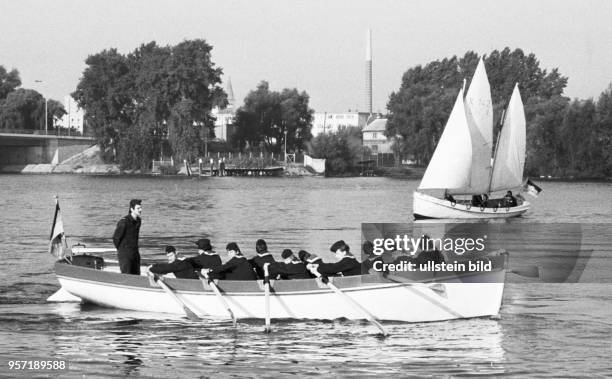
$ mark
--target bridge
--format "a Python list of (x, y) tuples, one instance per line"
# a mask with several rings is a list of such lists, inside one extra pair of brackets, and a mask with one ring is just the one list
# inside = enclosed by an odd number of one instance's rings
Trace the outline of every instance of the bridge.
[[(57, 135), (54, 131), (47, 133), (43, 130), (26, 130), (0, 129), (0, 166), (36, 164), (58, 164), (72, 156), (81, 152), (95, 144), (95, 139), (91, 136)], [(67, 134), (63, 130), (63, 134)]]

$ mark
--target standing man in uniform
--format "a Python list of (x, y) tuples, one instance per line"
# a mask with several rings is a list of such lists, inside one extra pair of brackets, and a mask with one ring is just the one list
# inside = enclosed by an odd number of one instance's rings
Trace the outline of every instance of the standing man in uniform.
[(129, 206), (129, 214), (118, 221), (113, 237), (113, 242), (117, 250), (120, 269), (121, 273), (137, 275), (140, 275), (140, 256), (138, 248), (138, 244), (139, 232), (141, 224), (141, 216), (142, 208), (140, 199), (131, 199)]

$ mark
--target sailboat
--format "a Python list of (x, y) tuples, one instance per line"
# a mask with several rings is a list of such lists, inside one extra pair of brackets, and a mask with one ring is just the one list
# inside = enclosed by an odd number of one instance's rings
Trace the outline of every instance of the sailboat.
[[(413, 195), (413, 212), (415, 219), (439, 218), (448, 219), (483, 219), (516, 217), (526, 212), (531, 204), (520, 197), (516, 203), (507, 201), (503, 198), (483, 201), (481, 195), (489, 195), (494, 192), (518, 189), (522, 187), (526, 142), (526, 125), (524, 109), (517, 83), (514, 88), (498, 139), (493, 159), (493, 111), (490, 88), (482, 58), (478, 64), (468, 91), (464, 99), (464, 87), (460, 90), (444, 130), (417, 191)], [(463, 200), (455, 200), (455, 196), (469, 196)]]

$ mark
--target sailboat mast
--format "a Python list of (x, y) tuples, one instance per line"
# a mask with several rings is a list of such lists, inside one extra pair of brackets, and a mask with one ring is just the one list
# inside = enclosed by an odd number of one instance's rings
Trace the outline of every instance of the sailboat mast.
[(501, 135), (501, 131), (503, 127), (503, 124), (505, 120), (506, 113), (506, 109), (502, 111), (502, 116), (500, 120), (500, 129), (499, 129), (496, 141), (493, 159), (491, 166), (491, 168), (489, 182), (487, 194), (490, 198), (492, 182), (494, 170), (495, 161), (496, 161), (499, 144), (500, 139)]

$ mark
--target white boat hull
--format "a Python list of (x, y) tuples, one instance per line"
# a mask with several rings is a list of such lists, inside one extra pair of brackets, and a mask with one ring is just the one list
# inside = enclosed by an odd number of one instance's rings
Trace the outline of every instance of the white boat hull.
[[(378, 275), (338, 278), (333, 281), (341, 290), (368, 310), (378, 319), (411, 322), (436, 321), (463, 318), (493, 316), (499, 313), (504, 287), (505, 268), (490, 272), (475, 274), (469, 277), (456, 278), (455, 282), (435, 283), (404, 283), (383, 279)], [(56, 264), (57, 277), (63, 288), (71, 294), (89, 302), (103, 306), (138, 311), (182, 314), (183, 310), (172, 298), (160, 288), (150, 283), (148, 278), (77, 267), (64, 264)], [(313, 280), (273, 281), (270, 303), (271, 318), (322, 319), (363, 319), (364, 315), (320, 282)], [(263, 286), (262, 282), (240, 282), (220, 281), (219, 287), (237, 318), (265, 318), (265, 306)], [(228, 318), (228, 313), (210, 287), (197, 280), (165, 279), (167, 283), (184, 302), (197, 314), (203, 317)], [(230, 290), (239, 286), (251, 288), (242, 292)], [(297, 290), (288, 288), (306, 288)]]
[(468, 204), (452, 203), (449, 201), (437, 198), (415, 191), (413, 194), (413, 212), (415, 219), (425, 219), (429, 218), (438, 219), (495, 219), (516, 217), (521, 215), (529, 209), (531, 203), (524, 201), (521, 205), (514, 207), (509, 207), (489, 208), (473, 206)]

